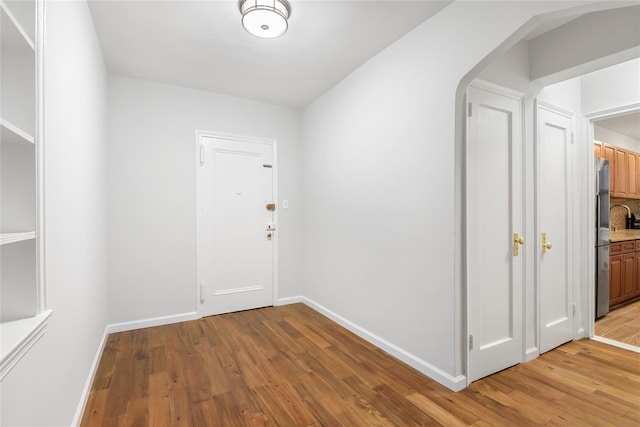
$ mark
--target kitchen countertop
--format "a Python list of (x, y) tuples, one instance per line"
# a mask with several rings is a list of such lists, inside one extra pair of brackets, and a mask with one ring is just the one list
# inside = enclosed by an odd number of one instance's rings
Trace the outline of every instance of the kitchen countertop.
[(633, 240), (640, 240), (640, 229), (621, 229), (623, 230), (610, 231), (610, 242), (614, 243), (617, 242)]

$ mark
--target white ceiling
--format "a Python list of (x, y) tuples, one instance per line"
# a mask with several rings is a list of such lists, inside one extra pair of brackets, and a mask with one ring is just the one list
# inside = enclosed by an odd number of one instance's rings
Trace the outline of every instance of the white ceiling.
[(611, 118), (597, 121), (596, 125), (622, 134), (633, 138), (640, 141), (640, 112), (632, 113)]
[(199, 1), (101, 1), (91, 0), (89, 4), (107, 68), (112, 73), (253, 99), (286, 106), (303, 107), (325, 92), (373, 56), (448, 5), (452, 1), (330, 1), (290, 0), (292, 8), (288, 33), (277, 39), (261, 39), (247, 33), (241, 26), (237, 0)]

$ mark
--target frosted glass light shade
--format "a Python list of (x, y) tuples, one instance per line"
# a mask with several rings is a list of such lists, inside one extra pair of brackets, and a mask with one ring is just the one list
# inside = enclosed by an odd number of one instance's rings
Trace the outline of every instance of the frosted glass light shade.
[(290, 7), (288, 1), (284, 0), (240, 0), (239, 5), (242, 16), (242, 25), (248, 32), (256, 36), (264, 38), (272, 38), (277, 37), (285, 33), (288, 27), (288, 19), (290, 15)]

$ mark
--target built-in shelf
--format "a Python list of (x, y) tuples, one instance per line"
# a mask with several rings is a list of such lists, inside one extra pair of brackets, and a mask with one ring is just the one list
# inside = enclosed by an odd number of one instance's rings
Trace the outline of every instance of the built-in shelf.
[(1, 17), (0, 15), (1, 45), (3, 49), (21, 50), (30, 51), (32, 54), (35, 50), (35, 46), (34, 42), (12, 13), (5, 3), (0, 1)]
[(33, 136), (14, 125), (4, 118), (0, 117), (0, 130), (1, 128), (0, 140), (2, 143), (23, 144), (29, 144), (33, 145), (35, 141)]
[(34, 317), (32, 317), (9, 322), (0, 323), (0, 380), (2, 380), (5, 376), (37, 341), (43, 336), (46, 330), (48, 318), (49, 318), (53, 310), (48, 310)]
[(9, 233), (0, 233), (0, 245), (15, 243), (27, 240), (31, 240), (36, 238), (36, 234), (34, 230), (29, 232)]
[(43, 174), (41, 158), (43, 152), (39, 136), (42, 131), (43, 38), (44, 0), (0, 0), (0, 85), (2, 89), (0, 100), (0, 138), (1, 156), (0, 202), (2, 223), (0, 227), (0, 294), (0, 382), (45, 333), (50, 312), (46, 310), (43, 268), (42, 222), (43, 214), (42, 202)]

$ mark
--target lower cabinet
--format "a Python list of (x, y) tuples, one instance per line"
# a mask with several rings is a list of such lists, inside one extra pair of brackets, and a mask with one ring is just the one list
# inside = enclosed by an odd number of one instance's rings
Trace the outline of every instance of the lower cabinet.
[(640, 296), (640, 240), (611, 243), (610, 248), (610, 307), (620, 304)]

